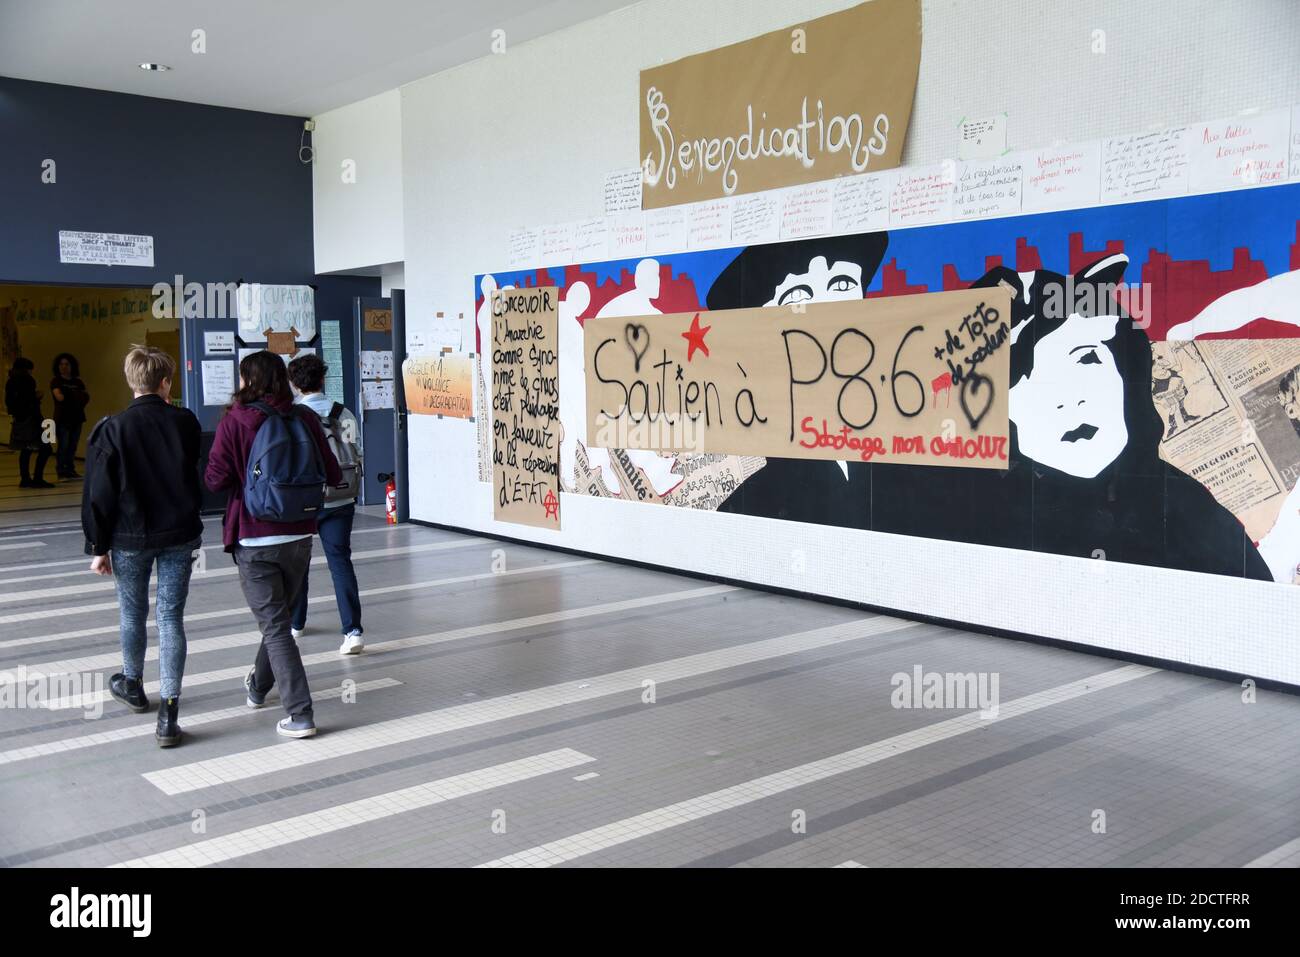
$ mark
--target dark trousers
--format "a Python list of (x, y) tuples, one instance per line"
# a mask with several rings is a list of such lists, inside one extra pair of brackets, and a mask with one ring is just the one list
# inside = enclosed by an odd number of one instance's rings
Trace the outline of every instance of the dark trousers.
[(75, 472), (76, 454), (82, 429), (82, 423), (70, 423), (66, 424), (56, 424), (57, 456), (56, 462), (58, 475), (63, 476)]
[(310, 537), (278, 545), (244, 547), (237, 545), (234, 552), (242, 590), (263, 635), (255, 660), (253, 682), (254, 690), (264, 693), (279, 685), (282, 706), (290, 716), (311, 715), (313, 711), (310, 689), (297, 644), (291, 634), (292, 610), (302, 588), (311, 558), (312, 541)]
[[(359, 588), (352, 562), (350, 541), (355, 515), (355, 504), (322, 510), (318, 519), (318, 529), (332, 579), (343, 635), (362, 630)], [(308, 572), (296, 604), (293, 619), (293, 627), (300, 630), (305, 626), (308, 608)]]
[[(19, 455), (20, 478), (24, 481), (29, 481), (33, 479), (42, 480), (45, 466), (52, 453), (51, 446), (47, 443), (42, 443), (38, 449), (23, 448)], [(37, 457), (34, 477), (31, 472), (30, 462), (34, 451)]]

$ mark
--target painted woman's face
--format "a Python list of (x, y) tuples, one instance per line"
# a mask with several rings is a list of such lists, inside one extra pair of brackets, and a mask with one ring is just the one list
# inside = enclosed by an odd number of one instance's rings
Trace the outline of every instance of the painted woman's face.
[(1093, 478), (1118, 457), (1129, 440), (1125, 421), (1123, 382), (1106, 341), (1114, 337), (1118, 316), (1082, 317), (1074, 313), (1062, 325), (1035, 343), (1033, 372), (1010, 388), (1010, 417), (1016, 423), (1020, 450), (1029, 458), (1051, 468), (1082, 478)]
[(1300, 376), (1297, 376), (1293, 381), (1290, 389), (1281, 393), (1280, 402), (1287, 417), (1294, 421), (1300, 421)]
[(844, 261), (828, 264), (825, 257), (817, 256), (809, 262), (807, 271), (802, 274), (789, 274), (782, 283), (777, 286), (773, 298), (763, 305), (792, 305), (804, 302), (818, 302), (859, 299), (863, 297), (861, 265)]

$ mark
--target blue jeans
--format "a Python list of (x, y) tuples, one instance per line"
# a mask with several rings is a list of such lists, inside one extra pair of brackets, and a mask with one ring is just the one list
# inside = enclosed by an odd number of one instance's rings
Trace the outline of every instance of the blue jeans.
[[(333, 582), (342, 631), (345, 636), (353, 631), (362, 631), (359, 588), (352, 562), (350, 541), (355, 514), (355, 504), (324, 510), (318, 520), (318, 529)], [(295, 606), (292, 627), (300, 631), (305, 626), (308, 606), (308, 581), (305, 577), (303, 585)]]
[(149, 604), (149, 583), (154, 561), (158, 566), (158, 583), (155, 614), (159, 637), (160, 694), (164, 699), (180, 695), (186, 655), (186, 639), (183, 626), (183, 618), (192, 568), (192, 554), (202, 541), (197, 539), (189, 544), (159, 549), (129, 550), (111, 549), (111, 560), (120, 610), (120, 625), (124, 676), (133, 679), (142, 679), (147, 640), (146, 626)]

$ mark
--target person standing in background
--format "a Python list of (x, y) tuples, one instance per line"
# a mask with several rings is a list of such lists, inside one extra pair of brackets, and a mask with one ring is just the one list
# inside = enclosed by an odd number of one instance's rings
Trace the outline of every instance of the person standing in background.
[[(323, 391), (327, 367), (318, 355), (309, 353), (293, 360), (288, 367), (288, 373), (295, 395), (295, 403), (311, 409), (318, 417), (343, 472), (344, 480), (337, 489), (327, 489), (324, 510), (317, 520), (317, 528), (326, 556), (334, 588), (343, 637), (339, 655), (359, 654), (364, 648), (358, 581), (352, 564), (350, 540), (355, 516), (355, 504), (362, 472), (360, 456), (357, 446), (358, 426), (354, 414), (325, 395)], [(306, 574), (294, 611), (292, 631), (295, 640), (303, 635), (307, 618), (309, 574)]]
[(57, 453), (56, 462), (58, 476), (67, 479), (77, 479), (81, 477), (75, 470), (76, 455), (83, 425), (86, 420), (85, 409), (90, 397), (80, 376), (79, 362), (73, 354), (64, 352), (54, 358), (52, 370), (51, 391), (54, 401), (54, 417), (56, 432)]
[(88, 441), (81, 516), (87, 552), (94, 556), (89, 569), (100, 575), (114, 575), (119, 606), (123, 671), (110, 677), (110, 694), (138, 714), (150, 708), (143, 684), (150, 577), (155, 561), (159, 570), (155, 617), (158, 629), (161, 702), (155, 739), (161, 748), (181, 744), (178, 704), (187, 650), (183, 621), (195, 550), (201, 546), (202, 527), (198, 468), (201, 426), (192, 411), (170, 405), (170, 392), (175, 371), (175, 360), (157, 348), (137, 345), (125, 356), (124, 375), (135, 397), (125, 410), (97, 422)]
[[(41, 410), (42, 392), (37, 389), (33, 374), (34, 364), (30, 359), (19, 357), (14, 360), (8, 375), (5, 392), (6, 411), (12, 418), (10, 447), (19, 450), (20, 488), (50, 489), (57, 486), (44, 480), (43, 470), (52, 453), (51, 445), (43, 440), (44, 425)], [(31, 471), (31, 457), (34, 451), (37, 455), (35, 477)]]
[[(246, 485), (255, 439), (270, 415), (292, 416), (294, 409), (286, 367), (280, 356), (264, 351), (248, 354), (239, 364), (240, 385), (218, 426), (205, 473), (206, 485), (213, 491), (230, 492), (223, 523), (223, 542), (237, 565), (241, 587), (263, 635), (254, 663), (244, 682), (249, 707), (262, 708), (272, 687), (279, 685), (281, 703), (288, 716), (278, 723), (276, 732), (287, 737), (302, 738), (316, 735), (312, 697), (301, 656), (291, 631), (291, 618), (311, 560), (312, 537), (317, 521), (315, 514), (297, 521), (272, 521), (255, 518), (246, 501)], [(319, 456), (326, 484), (339, 484), (342, 475), (317, 418), (304, 409), (296, 421), (306, 428)]]

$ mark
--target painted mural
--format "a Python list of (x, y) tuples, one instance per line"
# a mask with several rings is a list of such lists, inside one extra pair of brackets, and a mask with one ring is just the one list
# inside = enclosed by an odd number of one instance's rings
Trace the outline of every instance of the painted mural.
[[(560, 291), (561, 484), (573, 493), (1300, 584), (1300, 184), (964, 223), (488, 274), (475, 277), (479, 342), (489, 329), (483, 305), (496, 288), (556, 285)], [(999, 284), (1011, 287), (1011, 452), (1006, 470), (668, 453), (592, 447), (586, 435), (582, 329), (586, 319), (908, 295)], [(480, 407), (480, 478), (487, 481), (489, 423)]]

